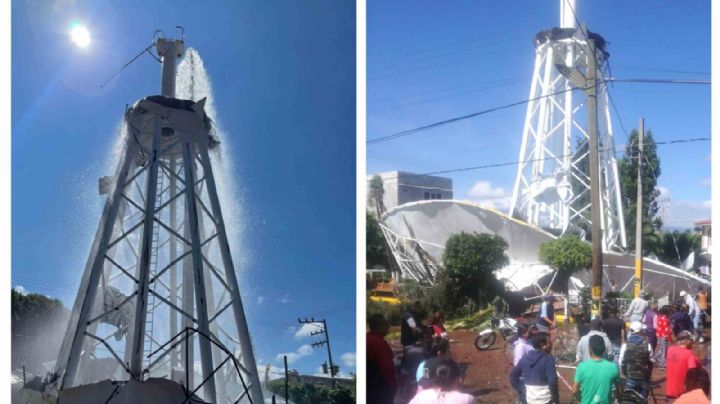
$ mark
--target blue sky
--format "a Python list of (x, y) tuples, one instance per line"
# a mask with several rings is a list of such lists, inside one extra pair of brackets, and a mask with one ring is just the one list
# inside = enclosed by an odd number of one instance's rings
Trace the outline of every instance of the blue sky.
[[(533, 38), (538, 31), (559, 25), (559, 1), (468, 2), (454, 1), (368, 1), (367, 7), (367, 138), (371, 139), (451, 118), (523, 100), (528, 98), (534, 55)], [(579, 1), (579, 18), (609, 42), (610, 66), (614, 77), (710, 80), (711, 65), (710, 42), (710, 1), (680, 2), (667, 0), (611, 1)], [(519, 106), (367, 147), (368, 173), (397, 170), (423, 173), (488, 164), (517, 161), (526, 107)], [(710, 85), (622, 84), (618, 83), (609, 89), (620, 115), (612, 114), (616, 146), (622, 151), (627, 138), (620, 123), (629, 131), (637, 127), (641, 115), (657, 141), (710, 137)], [(662, 173), (658, 181), (665, 199), (663, 215), (667, 227), (692, 227), (693, 221), (710, 217), (710, 141), (658, 147)], [(453, 179), (455, 198), (472, 200), (507, 210), (517, 167), (511, 166), (447, 174)]]
[[(198, 2), (185, 1), (143, 2), (14, 0), (12, 8), (12, 284), (28, 291), (55, 296), (71, 307), (104, 201), (97, 193), (97, 177), (114, 172), (107, 162), (125, 106), (159, 91), (160, 65), (145, 54), (102, 89), (98, 85), (151, 42), (154, 30), (161, 29), (172, 38), (176, 24), (185, 26), (187, 45), (198, 49), (214, 88), (215, 106), (232, 154), (243, 228), (242, 256), (241, 288), (259, 365), (283, 366), (279, 354), (292, 352), (290, 368), (313, 374), (326, 358), (325, 348), (310, 349), (311, 337), (302, 335), (297, 317), (327, 318), (334, 358), (344, 373), (354, 371), (355, 329), (355, 3), (326, 0), (308, 2)], [(86, 24), (92, 39), (88, 49), (77, 49), (68, 37), (69, 23), (75, 18)]]

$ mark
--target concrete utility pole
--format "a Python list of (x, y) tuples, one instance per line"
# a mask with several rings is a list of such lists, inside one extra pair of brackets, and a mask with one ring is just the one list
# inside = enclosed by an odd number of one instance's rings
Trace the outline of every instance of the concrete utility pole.
[(637, 179), (637, 197), (636, 202), (637, 206), (636, 213), (636, 231), (635, 262), (635, 275), (634, 298), (638, 297), (643, 284), (642, 279), (642, 270), (643, 266), (642, 255), (642, 217), (643, 197), (642, 179), (643, 151), (644, 125), (644, 120), (641, 116), (639, 123), (639, 129), (638, 152), (637, 156), (638, 160)]
[(597, 117), (597, 107), (596, 52), (595, 41), (591, 38), (587, 39), (589, 49), (588, 56), (587, 81), (587, 100), (588, 122), (590, 173), (591, 217), (592, 226), (591, 230), (592, 240), (592, 287), (591, 291), (592, 303), (591, 316), (594, 318), (599, 316), (602, 291), (602, 230), (601, 213), (602, 205), (600, 187), (600, 176)]
[(313, 348), (316, 348), (325, 345), (327, 346), (328, 355), (329, 363), (329, 369), (333, 388), (335, 387), (336, 383), (335, 384), (336, 367), (333, 362), (332, 358), (326, 321), (325, 319), (320, 320), (316, 320), (312, 317), (309, 321), (307, 318), (304, 320), (297, 319), (300, 324), (317, 323), (322, 323), (322, 330), (311, 332), (311, 336), (317, 335), (324, 334), (325, 338), (323, 341), (319, 341), (311, 344)]

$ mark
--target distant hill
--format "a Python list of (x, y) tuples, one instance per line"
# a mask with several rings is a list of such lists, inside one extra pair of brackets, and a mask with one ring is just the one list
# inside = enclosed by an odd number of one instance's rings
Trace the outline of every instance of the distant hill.
[(25, 366), (35, 372), (40, 372), (42, 363), (56, 360), (65, 333), (70, 312), (59, 299), (54, 299), (38, 294), (22, 294), (13, 289), (11, 301), (11, 337), (12, 347), (11, 364), (13, 369)]

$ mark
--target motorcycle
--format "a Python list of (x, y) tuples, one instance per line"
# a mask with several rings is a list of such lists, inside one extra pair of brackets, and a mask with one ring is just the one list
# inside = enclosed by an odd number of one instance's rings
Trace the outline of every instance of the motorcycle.
[(506, 344), (514, 342), (514, 337), (517, 333), (517, 321), (509, 317), (504, 319), (491, 318), (489, 327), (479, 332), (479, 333), (475, 340), (475, 347), (479, 350), (486, 350), (493, 346), (498, 334), (502, 337)]

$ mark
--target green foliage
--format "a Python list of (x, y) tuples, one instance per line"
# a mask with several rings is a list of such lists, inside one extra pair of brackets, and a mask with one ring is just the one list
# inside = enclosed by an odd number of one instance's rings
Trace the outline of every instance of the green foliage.
[(539, 258), (543, 263), (558, 271), (554, 284), (551, 287), (553, 290), (567, 292), (568, 288), (567, 281), (572, 274), (582, 269), (589, 268), (592, 264), (592, 250), (590, 245), (586, 242), (573, 235), (568, 235), (546, 242), (540, 245)]
[[(643, 205), (641, 210), (643, 225), (642, 231), (643, 235), (643, 255), (650, 253), (656, 253), (661, 242), (658, 232), (662, 226), (662, 220), (657, 216), (659, 209), (659, 199), (660, 193), (657, 187), (657, 180), (661, 173), (660, 164), (652, 131), (646, 131), (643, 141), (642, 188)], [(637, 195), (638, 149), (639, 134), (637, 130), (633, 130), (628, 139), (624, 156), (618, 163), (627, 240), (629, 248), (634, 248), (637, 204)]]
[(504, 287), (495, 277), (494, 272), (507, 264), (508, 260), (505, 254), (508, 244), (502, 237), (495, 235), (473, 233), (471, 234), (462, 232), (451, 236), (447, 241), (443, 255), (443, 268), (438, 272), (436, 289), (440, 291), (444, 298), (451, 298), (454, 303), (448, 303), (457, 309), (471, 301), (482, 307), (495, 297), (504, 293)]
[(461, 317), (446, 321), (445, 326), (447, 330), (451, 331), (459, 329), (468, 329), (472, 331), (477, 331), (487, 326), (492, 314), (492, 309), (487, 309), (476, 311), (470, 314)]
[(13, 367), (23, 364), (30, 366), (38, 366), (40, 363), (56, 359), (67, 323), (69, 312), (58, 299), (53, 299), (37, 294), (22, 294), (13, 289), (11, 295), (12, 365)]
[(662, 233), (662, 237), (660, 247), (656, 253), (659, 259), (663, 262), (671, 265), (678, 266), (687, 258), (690, 253), (700, 248), (701, 244), (701, 235), (697, 234), (690, 230), (686, 230), (683, 232), (675, 230), (675, 231)]
[(373, 207), (378, 218), (384, 213), (384, 207), (383, 202), (384, 190), (383, 181), (379, 175), (374, 175), (370, 181), (368, 187), (368, 206)]
[(385, 302), (378, 302), (367, 299), (367, 304), (366, 308), (367, 314), (367, 318), (369, 318), (373, 315), (378, 314), (382, 314), (390, 325), (394, 325), (402, 323), (402, 305), (396, 304), (395, 305)]
[(367, 268), (378, 268), (382, 267), (388, 269), (387, 260), (388, 256), (384, 236), (376, 218), (372, 214), (368, 213), (366, 215), (366, 252)]
[[(306, 382), (301, 384), (293, 382), (288, 383), (288, 391), (290, 400), (299, 404), (348, 404), (355, 403), (355, 391), (342, 386), (338, 386), (334, 389), (324, 385), (308, 383)], [(266, 387), (270, 391), (276, 394), (276, 402), (283, 402), (277, 398), (284, 397), (284, 379), (277, 379), (267, 383)]]

